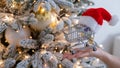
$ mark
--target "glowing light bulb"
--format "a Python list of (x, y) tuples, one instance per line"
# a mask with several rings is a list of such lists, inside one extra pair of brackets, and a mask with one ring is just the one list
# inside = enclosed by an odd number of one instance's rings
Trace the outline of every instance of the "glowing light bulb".
[(62, 64), (60, 62), (58, 65), (58, 68), (63, 68)]
[(45, 12), (45, 8), (41, 8), (39, 12), (42, 14)]
[(59, 9), (62, 11), (64, 9)]
[(71, 16), (69, 14), (65, 14), (66, 18), (67, 17)]
[(24, 26), (23, 24), (23, 28), (26, 28), (25, 24)]
[(32, 50), (32, 52), (35, 52), (35, 50)]
[(46, 53), (46, 50), (43, 50), (39, 53), (44, 54)]
[(17, 33), (20, 31), (16, 30)]
[(77, 1), (80, 2), (80, 0)]
[(0, 65), (2, 65), (4, 63), (3, 60), (0, 60)]
[(18, 53), (21, 54), (23, 52), (19, 51)]
[(31, 39), (32, 39), (32, 36), (28, 37)]
[(98, 62), (101, 60), (97, 59), (95, 60)]
[(63, 52), (63, 48), (60, 52), (61, 54)]
[(48, 63), (44, 63), (44, 67), (42, 68), (49, 68), (47, 64)]
[(79, 65), (80, 65), (80, 61), (77, 61), (76, 64)]
[(29, 55), (25, 55), (25, 59), (28, 59), (30, 56)]
[(104, 48), (102, 44), (100, 45), (98, 46), (103, 49)]

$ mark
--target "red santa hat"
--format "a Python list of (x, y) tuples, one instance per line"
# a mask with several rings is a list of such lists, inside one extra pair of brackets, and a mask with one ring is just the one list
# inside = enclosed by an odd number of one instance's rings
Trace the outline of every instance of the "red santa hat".
[(91, 28), (92, 31), (96, 32), (99, 27), (100, 29), (100, 25), (101, 27), (103, 23), (103, 20), (106, 20), (109, 24), (110, 25), (115, 25), (116, 24), (118, 20), (117, 16), (114, 15), (113, 17), (108, 11), (103, 8), (89, 8), (91, 9), (87, 9), (82, 15), (81, 17), (80, 15), (79, 22), (79, 23), (83, 24)]

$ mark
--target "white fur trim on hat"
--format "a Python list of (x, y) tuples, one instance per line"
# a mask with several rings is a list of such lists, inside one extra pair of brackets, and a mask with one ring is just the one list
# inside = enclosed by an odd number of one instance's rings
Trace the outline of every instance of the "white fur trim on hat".
[(91, 28), (92, 31), (96, 33), (99, 29), (100, 27), (100, 26), (92, 17), (88, 16), (81, 16), (74, 18), (79, 20), (79, 22), (77, 23), (82, 24), (83, 24)]
[(111, 21), (110, 19), (109, 24), (113, 26), (116, 25), (119, 20), (117, 16), (115, 15), (113, 15)]

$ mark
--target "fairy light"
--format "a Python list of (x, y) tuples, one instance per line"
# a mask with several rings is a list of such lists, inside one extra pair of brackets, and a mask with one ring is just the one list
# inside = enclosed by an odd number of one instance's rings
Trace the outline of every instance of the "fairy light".
[(56, 50), (59, 48), (55, 47)]
[(45, 8), (40, 8), (40, 11), (39, 11), (42, 15), (45, 11)]
[(20, 31), (16, 30), (17, 33)]
[(103, 49), (104, 48), (102, 44), (100, 44), (99, 47)]
[(44, 68), (48, 68), (48, 67), (47, 63), (44, 63)]
[(67, 53), (69, 51), (65, 50), (64, 53)]
[(46, 49), (47, 47), (48, 46), (43, 44), (41, 47), (41, 48)]
[(58, 68), (63, 68), (62, 64), (60, 62), (58, 65)]
[(32, 2), (35, 3), (37, 1), (35, 0)]
[(80, 61), (78, 61), (77, 60), (76, 65), (80, 65)]
[(101, 60), (97, 58), (97, 60), (96, 58), (97, 63)]
[(80, 2), (80, 0), (77, 1)]
[(28, 37), (31, 39), (32, 39), (32, 36)]
[(5, 42), (8, 42), (6, 39)]
[(0, 60), (0, 65), (2, 65), (4, 63), (3, 60)]
[(69, 14), (65, 14), (66, 18), (67, 17), (71, 16)]
[(19, 51), (18, 53), (21, 54), (23, 52)]
[(59, 9), (62, 11), (64, 9)]
[(35, 50), (32, 50), (32, 52), (35, 52)]
[(31, 56), (28, 55), (25, 55), (24, 58), (27, 59)]
[(59, 52), (62, 54), (63, 50), (63, 49)]
[(26, 28), (25, 24), (24, 26), (23, 24), (23, 28)]
[(46, 50), (43, 50), (39, 53), (44, 54), (46, 53)]
[(15, 4), (14, 4), (10, 7), (15, 8)]

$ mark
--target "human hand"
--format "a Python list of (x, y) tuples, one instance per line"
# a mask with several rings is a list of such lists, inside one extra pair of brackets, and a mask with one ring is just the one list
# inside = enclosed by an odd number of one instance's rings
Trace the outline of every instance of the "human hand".
[[(64, 58), (70, 59), (75, 58), (89, 57), (94, 57), (101, 58), (104, 54), (103, 55), (104, 51), (100, 48), (96, 48), (98, 49), (95, 51), (92, 50), (94, 49), (87, 47), (85, 49), (77, 51), (78, 52), (72, 55), (71, 53), (64, 53)], [(75, 50), (77, 50), (76, 48)]]

